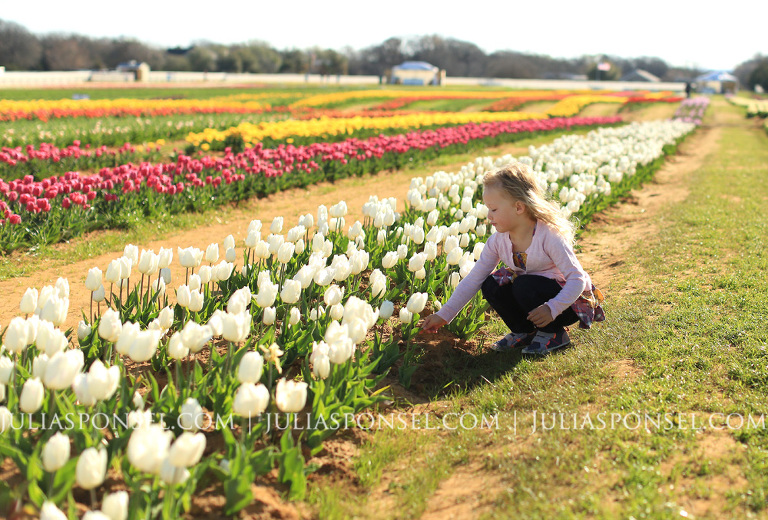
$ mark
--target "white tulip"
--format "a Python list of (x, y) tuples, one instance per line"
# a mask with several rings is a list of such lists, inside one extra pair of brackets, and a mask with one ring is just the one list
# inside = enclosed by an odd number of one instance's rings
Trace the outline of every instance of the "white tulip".
[(222, 336), (225, 340), (237, 343), (245, 341), (251, 329), (251, 315), (248, 311), (237, 314), (227, 313), (222, 316)]
[(275, 323), (276, 319), (276, 307), (266, 307), (263, 312), (262, 322), (266, 325), (271, 325)]
[(211, 243), (206, 249), (204, 259), (211, 264), (217, 262), (219, 258), (219, 247), (218, 243)]
[(0, 356), (0, 384), (6, 385), (9, 384), (13, 371), (15, 367), (15, 362), (8, 357), (4, 356)]
[(195, 289), (190, 291), (190, 299), (188, 309), (192, 312), (199, 312), (202, 310), (204, 303), (204, 296), (199, 290)]
[(105, 300), (105, 289), (104, 285), (100, 285), (98, 289), (92, 292), (92, 297), (93, 301), (99, 303)]
[(100, 319), (98, 327), (98, 333), (101, 338), (108, 342), (114, 343), (118, 339), (122, 326), (118, 312), (112, 309), (107, 309)]
[(111, 520), (127, 520), (128, 514), (129, 497), (127, 491), (118, 491), (109, 494), (104, 497), (102, 502), (101, 511)]
[(237, 375), (238, 379), (241, 383), (257, 383), (260, 379), (262, 374), (264, 361), (260, 353), (252, 351), (249, 351), (242, 357), (238, 367), (238, 371)]
[(5, 432), (8, 428), (12, 426), (12, 415), (10, 411), (4, 406), (0, 406), (0, 433)]
[(286, 280), (282, 290), (280, 293), (281, 300), (285, 303), (292, 304), (296, 303), (299, 301), (301, 294), (301, 283), (297, 281), (293, 280)]
[(298, 308), (294, 307), (290, 309), (289, 324), (291, 326), (295, 325), (299, 322), (301, 318), (301, 314)]
[(22, 297), (20, 304), (20, 309), (21, 313), (26, 314), (30, 314), (34, 313), (37, 307), (38, 303), (38, 293), (37, 289), (33, 288), (27, 288), (25, 292)]
[(127, 244), (124, 249), (123, 257), (127, 258), (131, 263), (132, 266), (137, 264), (139, 260), (139, 248), (134, 244)]
[(283, 217), (279, 216), (274, 218), (271, 224), (270, 228), (270, 232), (274, 234), (278, 234), (282, 232), (284, 220)]
[(18, 316), (11, 319), (3, 338), (3, 343), (8, 351), (19, 355), (31, 342), (30, 331), (24, 318)]
[(46, 364), (45, 374), (43, 381), (46, 387), (52, 390), (60, 390), (71, 386), (77, 374), (82, 368), (84, 364), (84, 356), (82, 351), (78, 349), (72, 349), (65, 352), (59, 352), (52, 356)]
[(181, 333), (178, 331), (172, 334), (168, 342), (167, 349), (167, 353), (169, 357), (176, 360), (180, 360), (184, 358), (189, 355), (189, 348), (184, 345), (181, 338)]
[(106, 400), (113, 396), (119, 385), (120, 377), (120, 371), (117, 365), (106, 368), (102, 362), (98, 359), (92, 363), (87, 375), (88, 389), (90, 394), (98, 400)]
[(269, 402), (270, 395), (266, 387), (262, 384), (244, 383), (236, 390), (232, 407), (233, 413), (245, 417), (254, 417), (259, 415), (265, 411)]
[(185, 325), (181, 332), (181, 340), (184, 346), (193, 354), (200, 352), (206, 344), (210, 341), (213, 336), (213, 329), (206, 325), (202, 325), (190, 320)]
[(153, 357), (157, 350), (162, 332), (155, 330), (145, 330), (138, 333), (130, 347), (127, 356), (136, 363), (147, 361)]
[(134, 466), (141, 471), (152, 474), (159, 474), (162, 463), (166, 459), (173, 436), (173, 432), (165, 430), (160, 424), (150, 424), (133, 430), (129, 439), (126, 451), (129, 462)]
[(40, 520), (68, 520), (67, 515), (57, 507), (54, 503), (49, 501), (45, 501), (42, 506), (40, 512)]
[(117, 352), (122, 355), (128, 355), (129, 350), (140, 330), (140, 325), (132, 322), (127, 322), (122, 325), (115, 347)]
[(176, 295), (177, 302), (180, 306), (184, 308), (188, 308), (190, 303), (190, 289), (188, 285), (182, 285), (177, 288)]
[(24, 383), (19, 400), (19, 408), (22, 412), (30, 414), (38, 411), (42, 405), (43, 400), (45, 393), (45, 389), (39, 378), (31, 378)]
[(203, 454), (206, 444), (206, 439), (204, 434), (200, 432), (196, 433), (187, 432), (185, 431), (177, 438), (169, 450), (168, 457), (169, 462), (176, 468), (187, 468), (196, 465), (200, 460)]
[(299, 412), (304, 408), (306, 401), (308, 384), (305, 382), (299, 382), (291, 380), (287, 380), (283, 378), (277, 382), (275, 398), (276, 405), (278, 409), (286, 413)]
[(428, 293), (417, 293), (412, 294), (408, 300), (406, 306), (409, 312), (416, 314), (420, 313), (424, 308), (426, 304), (428, 297)]
[(326, 379), (330, 374), (330, 359), (328, 355), (322, 353), (314, 357), (313, 363), (313, 373), (317, 378), (322, 379)]
[(394, 309), (394, 303), (388, 300), (385, 300), (380, 306), (379, 313), (379, 317), (385, 320), (392, 316)]
[(401, 323), (405, 324), (409, 324), (412, 320), (413, 316), (411, 312), (406, 308), (401, 308), (399, 312), (399, 319)]
[(233, 263), (236, 261), (237, 257), (237, 252), (235, 248), (234, 247), (230, 247), (225, 249), (225, 260), (228, 262)]
[(211, 281), (213, 272), (213, 268), (208, 265), (202, 265), (199, 269), (197, 274), (200, 280), (201, 286), (205, 286), (209, 282)]
[(107, 463), (107, 453), (106, 449), (87, 448), (83, 451), (78, 460), (76, 467), (76, 482), (82, 488), (87, 490), (95, 488), (103, 483), (106, 477)]
[(92, 292), (98, 290), (101, 285), (102, 287), (102, 271), (97, 267), (92, 267), (88, 272), (86, 277), (85, 284), (86, 289)]
[(344, 291), (340, 286), (334, 284), (329, 286), (325, 289), (324, 296), (324, 301), (327, 307), (333, 305), (340, 303), (343, 297)]
[(140, 258), (137, 266), (137, 270), (141, 273), (147, 275), (152, 275), (158, 271), (159, 267), (159, 257), (151, 250), (142, 250)]
[(42, 461), (45, 471), (52, 473), (64, 466), (70, 457), (70, 441), (68, 437), (60, 432), (57, 432), (47, 441), (42, 451)]
[(295, 245), (290, 242), (286, 242), (281, 244), (277, 251), (277, 257), (278, 261), (282, 264), (288, 264), (293, 257), (295, 249)]
[(181, 413), (179, 417), (179, 422), (182, 429), (195, 432), (199, 430), (204, 426), (205, 414), (202, 408), (197, 400), (190, 397), (183, 404), (181, 408)]

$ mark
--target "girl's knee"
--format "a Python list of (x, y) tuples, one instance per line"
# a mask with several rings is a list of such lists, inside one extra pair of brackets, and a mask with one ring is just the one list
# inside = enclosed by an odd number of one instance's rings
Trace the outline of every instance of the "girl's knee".
[(481, 292), (484, 298), (488, 299), (489, 296), (493, 297), (493, 296), (498, 290), (499, 286), (493, 276), (488, 276), (484, 281), (481, 286)]

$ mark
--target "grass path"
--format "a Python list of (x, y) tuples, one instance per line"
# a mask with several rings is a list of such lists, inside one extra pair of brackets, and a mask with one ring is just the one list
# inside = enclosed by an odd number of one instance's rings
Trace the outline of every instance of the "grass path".
[[(604, 215), (583, 237), (587, 270), (603, 265), (609, 274), (594, 273), (610, 296), (607, 305), (608, 320), (589, 331), (574, 331), (574, 347), (545, 359), (529, 361), (516, 354), (498, 355), (477, 351), (469, 358), (456, 344), (426, 345), (426, 359), (443, 348), (444, 382), (464, 380), (465, 385), (431, 402), (402, 410), (421, 418), (421, 428), (384, 428), (367, 437), (354, 464), (355, 478), (336, 482), (315, 478), (309, 503), (319, 518), (512, 518), (681, 518), (766, 517), (768, 441), (764, 420), (768, 374), (764, 325), (768, 300), (765, 205), (768, 200), (768, 139), (764, 131), (719, 99), (701, 129), (659, 173), (655, 182)], [(428, 414), (437, 424), (450, 413), (489, 417), (498, 413), (498, 428), (426, 430), (423, 423)], [(635, 230), (612, 237), (614, 226)], [(674, 195), (658, 203), (667, 189)]]

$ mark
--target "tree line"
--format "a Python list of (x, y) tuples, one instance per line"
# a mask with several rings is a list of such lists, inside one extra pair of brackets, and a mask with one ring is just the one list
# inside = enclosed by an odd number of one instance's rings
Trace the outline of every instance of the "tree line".
[[(309, 73), (329, 75), (385, 75), (389, 69), (405, 61), (425, 61), (445, 70), (447, 76), (462, 77), (559, 79), (581, 77), (618, 80), (626, 73), (638, 69), (645, 70), (665, 81), (689, 81), (704, 70), (674, 67), (657, 57), (626, 58), (608, 55), (571, 58), (556, 58), (507, 50), (487, 54), (475, 44), (448, 37), (429, 35), (406, 39), (392, 37), (381, 43), (358, 50), (347, 47), (341, 50), (319, 48), (278, 50), (261, 40), (229, 45), (200, 41), (188, 48), (157, 48), (129, 38), (94, 38), (71, 34), (53, 34), (36, 35), (17, 23), (0, 20), (0, 65), (9, 70), (93, 70), (114, 69), (121, 63), (133, 60), (147, 63), (152, 70), (269, 73)], [(765, 59), (758, 56), (754, 59), (739, 65), (734, 71), (744, 85), (749, 84), (749, 76)], [(610, 70), (600, 72), (596, 67), (599, 62), (610, 63)]]

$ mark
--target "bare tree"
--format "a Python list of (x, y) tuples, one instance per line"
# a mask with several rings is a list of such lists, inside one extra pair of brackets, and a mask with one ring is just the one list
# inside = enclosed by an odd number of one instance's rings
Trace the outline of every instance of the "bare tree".
[(13, 22), (7, 22), (0, 19), (0, 65), (5, 67), (8, 70), (21, 70), (38, 69), (42, 52), (42, 47), (37, 37), (22, 26)]

